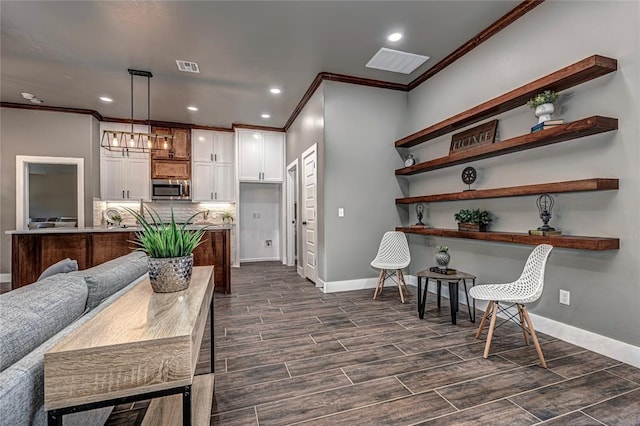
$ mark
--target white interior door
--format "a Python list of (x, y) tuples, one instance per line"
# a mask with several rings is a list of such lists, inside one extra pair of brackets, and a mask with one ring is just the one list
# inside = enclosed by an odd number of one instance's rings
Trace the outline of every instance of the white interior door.
[(302, 202), (302, 226), (303, 248), (303, 265), (305, 277), (315, 283), (318, 277), (317, 264), (318, 266), (317, 235), (317, 164), (316, 143), (313, 146), (302, 154), (302, 172), (303, 182), (302, 187), (303, 191)]

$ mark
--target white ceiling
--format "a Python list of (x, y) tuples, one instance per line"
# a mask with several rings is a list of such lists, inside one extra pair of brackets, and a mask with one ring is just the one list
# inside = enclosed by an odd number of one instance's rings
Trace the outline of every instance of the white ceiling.
[[(282, 127), (317, 74), (322, 71), (402, 83), (408, 83), (514, 7), (521, 1), (288, 1), (207, 1), (0, 1), (1, 58), (0, 101), (26, 103), (20, 92), (31, 92), (44, 101), (44, 106), (72, 107), (96, 110), (104, 116), (129, 118), (130, 114), (130, 78), (127, 67), (151, 71), (151, 119), (227, 127), (237, 123)], [(365, 64), (382, 46), (432, 57), (409, 76), (366, 68)], [(135, 119), (146, 118), (146, 79), (135, 77)], [(179, 72), (175, 59), (194, 61), (200, 65), (200, 74)], [(404, 32), (404, 39), (394, 43), (387, 41), (386, 36), (395, 31)], [(104, 104), (97, 98), (103, 94), (114, 98), (113, 104)], [(272, 85), (283, 89), (281, 95), (271, 95), (268, 90)], [(196, 105), (200, 110), (194, 113), (186, 110), (187, 105)], [(270, 120), (259, 117), (264, 112), (271, 114)]]

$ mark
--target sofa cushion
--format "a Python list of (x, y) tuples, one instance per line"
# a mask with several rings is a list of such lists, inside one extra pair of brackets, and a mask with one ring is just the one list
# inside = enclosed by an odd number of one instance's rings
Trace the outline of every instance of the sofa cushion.
[(27, 354), (82, 315), (85, 310), (88, 292), (87, 285), (83, 279), (65, 274), (58, 274), (37, 282), (0, 295), (0, 312), (2, 316), (2, 327), (0, 327), (0, 372)]
[(70, 258), (66, 258), (50, 266), (42, 272), (37, 281), (40, 281), (48, 277), (61, 273), (67, 273), (78, 270), (78, 264), (76, 260), (71, 260)]
[(89, 293), (87, 300), (87, 309), (92, 309), (112, 294), (130, 284), (134, 280), (148, 272), (148, 265), (147, 256), (143, 253), (137, 251), (112, 260), (88, 269), (70, 273), (70, 275), (83, 277), (87, 284)]

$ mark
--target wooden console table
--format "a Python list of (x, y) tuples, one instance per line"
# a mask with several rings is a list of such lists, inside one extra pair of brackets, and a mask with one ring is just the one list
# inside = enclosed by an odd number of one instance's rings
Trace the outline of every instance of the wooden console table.
[[(45, 405), (49, 425), (62, 425), (62, 416), (69, 413), (134, 401), (156, 398), (174, 394), (182, 394), (182, 425), (192, 425), (192, 412), (199, 410), (191, 405), (191, 397), (195, 371), (208, 314), (211, 309), (211, 372), (214, 372), (213, 331), (213, 266), (194, 267), (190, 288), (180, 292), (161, 294), (152, 291), (148, 278), (139, 283), (101, 312), (51, 349), (44, 355), (45, 383)], [(213, 386), (210, 376), (204, 390), (209, 394), (195, 399), (209, 404), (202, 411), (211, 413)]]

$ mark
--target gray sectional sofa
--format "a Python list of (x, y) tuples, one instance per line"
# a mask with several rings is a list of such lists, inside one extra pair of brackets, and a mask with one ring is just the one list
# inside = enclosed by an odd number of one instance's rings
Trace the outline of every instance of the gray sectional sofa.
[[(65, 337), (95, 316), (142, 279), (148, 270), (147, 258), (143, 253), (135, 252), (86, 270), (54, 275), (43, 280), (0, 295), (0, 426), (46, 425), (46, 418), (44, 408), (44, 353)], [(113, 408), (107, 407), (94, 410), (66, 415), (64, 419), (64, 425), (103, 425)]]

